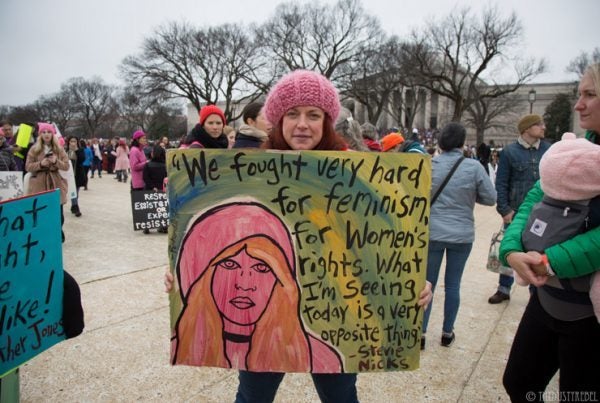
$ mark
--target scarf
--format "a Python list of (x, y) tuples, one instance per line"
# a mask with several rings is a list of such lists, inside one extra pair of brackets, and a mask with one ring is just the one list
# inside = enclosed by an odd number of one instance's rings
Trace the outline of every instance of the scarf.
[(190, 133), (187, 138), (187, 144), (191, 144), (192, 142), (196, 141), (202, 144), (205, 148), (212, 149), (216, 149), (220, 148), (227, 149), (228, 145), (228, 141), (226, 136), (222, 132), (219, 137), (215, 138), (211, 137), (206, 131), (200, 124), (196, 124)]

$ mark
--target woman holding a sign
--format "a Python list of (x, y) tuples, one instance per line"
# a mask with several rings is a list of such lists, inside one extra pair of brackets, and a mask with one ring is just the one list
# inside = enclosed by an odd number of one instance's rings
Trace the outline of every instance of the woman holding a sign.
[[(340, 105), (337, 91), (331, 82), (318, 73), (302, 70), (297, 70), (283, 77), (271, 90), (267, 97), (264, 109), (266, 117), (274, 125), (269, 139), (262, 147), (266, 149), (289, 150), (346, 150), (347, 145), (341, 137), (335, 133), (334, 124), (340, 112)], [(240, 371), (239, 378), (240, 382), (236, 398), (237, 402), (252, 401), (272, 401), (285, 374), (276, 372), (260, 372)], [(320, 399), (324, 402), (358, 402), (356, 387), (356, 374), (348, 373), (330, 374), (313, 372), (312, 377)], [(431, 298), (431, 284), (427, 284), (426, 288), (420, 293), (419, 305), (426, 306)]]
[[(201, 213), (185, 233), (175, 269), (184, 306), (175, 326), (173, 363), (192, 364), (197, 360), (219, 366), (240, 369), (236, 402), (272, 402), (287, 371), (310, 372), (320, 399), (324, 402), (357, 402), (356, 374), (345, 372), (344, 362), (322, 336), (316, 337), (307, 331), (299, 314), (302, 295), (299, 289), (296, 269), (298, 258), (288, 229), (281, 219), (262, 204), (245, 201), (218, 205)], [(329, 80), (317, 73), (299, 70), (283, 77), (269, 93), (264, 108), (265, 116), (273, 125), (273, 131), (262, 148), (276, 150), (347, 150), (347, 144), (335, 131), (333, 125), (341, 109), (336, 89)], [(431, 283), (422, 291), (414, 294), (422, 308), (431, 300)], [(164, 281), (168, 291), (173, 288), (173, 276), (169, 273)], [(205, 303), (196, 304), (193, 300), (203, 295)], [(193, 343), (199, 336), (210, 341), (203, 343)], [(252, 332), (247, 331), (249, 326), (254, 327)], [(209, 320), (216, 315), (218, 320)]]

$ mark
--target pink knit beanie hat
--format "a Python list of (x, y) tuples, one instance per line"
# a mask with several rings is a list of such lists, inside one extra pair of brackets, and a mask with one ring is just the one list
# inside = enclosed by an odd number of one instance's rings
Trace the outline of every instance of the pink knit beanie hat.
[(340, 103), (337, 91), (331, 82), (319, 73), (305, 70), (297, 70), (288, 74), (280, 79), (271, 90), (268, 95), (263, 109), (266, 117), (274, 126), (279, 123), (286, 111), (294, 107), (303, 106), (312, 106), (319, 107), (331, 118), (332, 122), (336, 121), (340, 111)]
[(542, 189), (546, 195), (558, 200), (571, 201), (587, 200), (600, 195), (600, 171), (599, 167), (600, 157), (600, 146), (582, 138), (578, 139), (573, 133), (564, 133), (561, 141), (552, 145), (543, 156), (539, 166)]

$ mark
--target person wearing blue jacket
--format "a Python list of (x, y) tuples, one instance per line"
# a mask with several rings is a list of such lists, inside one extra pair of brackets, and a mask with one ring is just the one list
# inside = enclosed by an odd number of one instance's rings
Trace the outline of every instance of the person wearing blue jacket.
[[(435, 294), (435, 289), (444, 255), (446, 254), (444, 314), (441, 341), (441, 345), (449, 347), (455, 340), (454, 325), (460, 305), (460, 287), (462, 275), (475, 238), (473, 211), (476, 203), (492, 206), (496, 203), (496, 192), (492, 183), (484, 168), (477, 160), (464, 158), (462, 151), (466, 136), (466, 130), (461, 124), (452, 122), (445, 126), (441, 131), (438, 144), (443, 153), (432, 159), (432, 194), (436, 194), (441, 189), (436, 200), (432, 202), (430, 213), (430, 240), (428, 248), (427, 281), (431, 282)], [(432, 307), (430, 303), (424, 314), (421, 349), (425, 349), (425, 336)], [(453, 174), (449, 174), (457, 162), (459, 164)], [(449, 175), (451, 175), (443, 189), (442, 184)]]
[[(528, 192), (540, 178), (539, 171), (539, 163), (543, 155), (551, 145), (543, 140), (545, 132), (545, 125), (540, 115), (532, 114), (521, 118), (518, 124), (520, 135), (517, 140), (504, 148), (501, 153), (495, 180), (495, 185), (498, 197), (496, 209), (502, 218), (505, 229), (511, 222), (514, 215)], [(512, 276), (500, 274), (497, 292), (488, 299), (489, 304), (497, 304), (510, 299), (510, 291), (514, 280)]]
[[(84, 151), (85, 159), (82, 164), (84, 169), (85, 175), (85, 183), (84, 190), (87, 190), (88, 174), (91, 168), (94, 161), (94, 155), (92, 149), (86, 144), (85, 140), (81, 139), (80, 141), (80, 145), (81, 147)], [(92, 178), (93, 176), (93, 171), (92, 173)]]

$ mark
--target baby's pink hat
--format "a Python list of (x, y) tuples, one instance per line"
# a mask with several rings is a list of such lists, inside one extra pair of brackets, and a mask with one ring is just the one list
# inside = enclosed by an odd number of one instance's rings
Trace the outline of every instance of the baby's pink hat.
[(600, 146), (582, 138), (577, 139), (574, 133), (564, 133), (561, 140), (551, 146), (541, 159), (539, 167), (542, 189), (546, 195), (558, 200), (571, 201), (587, 200), (600, 195)]
[(270, 91), (265, 102), (263, 109), (266, 117), (273, 125), (277, 125), (285, 113), (292, 108), (302, 106), (314, 106), (320, 108), (331, 118), (332, 122), (336, 121), (340, 111), (340, 104), (337, 91), (333, 85), (327, 78), (316, 72), (305, 70), (296, 70), (281, 78)]

